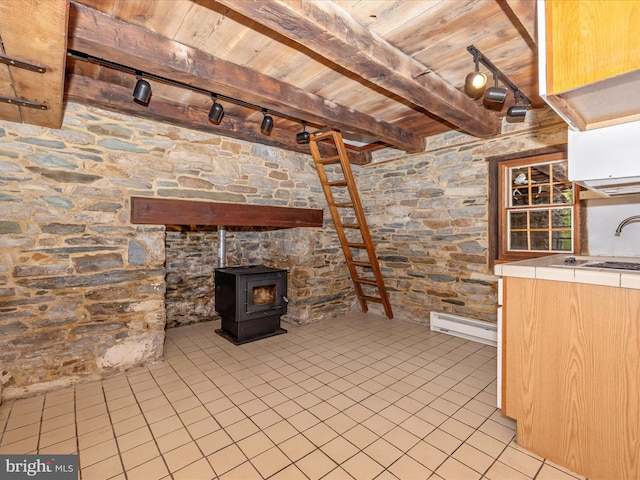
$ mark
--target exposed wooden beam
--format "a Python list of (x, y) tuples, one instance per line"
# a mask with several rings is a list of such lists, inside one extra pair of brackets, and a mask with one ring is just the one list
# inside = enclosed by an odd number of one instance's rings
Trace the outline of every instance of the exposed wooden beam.
[(298, 208), (229, 203), (224, 203), (139, 197), (131, 197), (131, 222), (135, 224), (188, 225), (210, 226), (211, 225), (290, 228), (295, 227), (323, 227), (323, 209)]
[(500, 130), (500, 122), (497, 117), (423, 65), (362, 25), (332, 1), (238, 0), (216, 0), (221, 4), (315, 51), (332, 62), (432, 113), (473, 135), (480, 137), (496, 136)]
[(328, 125), (341, 130), (363, 134), (410, 152), (424, 151), (424, 139), (389, 123), (378, 121), (373, 117), (355, 111), (313, 94), (255, 71), (215, 57), (139, 27), (122, 22), (100, 12), (76, 3), (71, 3), (71, 28), (69, 42), (70, 48), (168, 78), (203, 89), (252, 103), (321, 125)]
[(63, 90), (66, 54), (68, 14), (69, 6), (68, 0), (1, 0), (0, 7), (1, 28), (0, 33), (0, 53), (7, 56), (44, 67), (44, 73), (6, 65), (0, 65), (0, 96), (19, 99), (46, 106), (46, 109), (26, 107), (3, 103), (0, 104), (0, 118), (51, 128), (60, 128), (63, 116)]
[(259, 125), (226, 115), (223, 122), (219, 125), (212, 124), (208, 119), (208, 112), (190, 105), (185, 105), (157, 97), (147, 106), (132, 101), (131, 89), (98, 80), (74, 75), (69, 76), (66, 87), (68, 100), (109, 110), (192, 129), (274, 146), (305, 153), (309, 153), (308, 147), (296, 143), (291, 132), (274, 128), (269, 137), (260, 133)]
[(532, 0), (500, 0), (504, 10), (512, 14), (522, 31), (529, 44), (535, 47), (537, 44), (537, 26), (536, 22), (537, 2)]
[[(196, 107), (174, 102), (158, 97), (154, 98), (147, 107), (132, 101), (131, 90), (124, 87), (99, 80), (85, 77), (75, 73), (68, 76), (66, 87), (66, 96), (67, 100), (108, 110), (191, 129), (272, 146), (302, 153), (310, 154), (309, 145), (299, 144), (295, 141), (295, 134), (288, 130), (274, 128), (269, 136), (261, 134), (259, 124), (228, 115), (224, 116), (224, 121), (217, 125), (212, 124), (208, 119), (208, 112)], [(350, 162), (354, 164), (366, 164), (371, 162), (371, 156), (369, 151), (358, 152), (348, 151)]]

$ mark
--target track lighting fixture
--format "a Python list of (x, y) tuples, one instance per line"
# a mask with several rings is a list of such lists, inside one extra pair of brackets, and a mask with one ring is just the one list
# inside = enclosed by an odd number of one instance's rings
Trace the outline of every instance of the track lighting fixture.
[(475, 99), (479, 98), (484, 91), (487, 83), (487, 75), (479, 71), (479, 52), (473, 53), (474, 57), (475, 68), (473, 72), (470, 73), (466, 76), (464, 89), (466, 94)]
[(219, 124), (224, 116), (224, 109), (221, 104), (217, 102), (217, 95), (213, 94), (212, 97), (214, 103), (211, 108), (208, 116), (209, 120), (215, 124)]
[[(238, 99), (207, 91), (192, 85), (187, 84), (168, 78), (142, 71), (81, 52), (73, 50), (67, 50), (67, 55), (72, 58), (83, 61), (91, 62), (119, 70), (136, 76), (137, 81), (133, 93), (133, 100), (144, 105), (148, 105), (151, 95), (151, 85), (143, 76), (152, 80), (177, 87), (187, 89), (197, 93), (203, 94), (211, 97), (213, 101), (208, 117), (209, 121), (218, 125), (224, 117), (224, 106), (218, 103), (219, 99), (256, 110), (262, 110), (263, 118), (260, 129), (263, 134), (269, 136), (273, 128), (274, 121), (266, 108)], [(306, 131), (306, 121), (277, 111), (270, 110), (271, 114), (296, 122), (300, 122), (303, 126), (303, 131), (296, 134), (296, 141), (300, 144), (308, 143), (310, 139), (310, 133)]]
[(519, 101), (521, 97), (521, 94), (518, 89), (514, 94), (515, 98), (515, 105), (510, 107), (507, 112), (507, 115), (512, 118), (521, 118), (525, 117), (528, 109), (528, 105), (526, 104), (519, 105)]
[(484, 96), (484, 100), (488, 102), (500, 103), (501, 105), (505, 101), (507, 93), (507, 89), (505, 88), (499, 87), (499, 77), (500, 75), (498, 71), (494, 72), (495, 86), (488, 88), (485, 92)]
[[(512, 90), (516, 101), (515, 105), (508, 109), (507, 115), (511, 117), (524, 117), (531, 102), (502, 72), (473, 45), (471, 45), (466, 48), (473, 55), (475, 66), (475, 72), (479, 71), (478, 63), (481, 63), (492, 72), (495, 82), (495, 86), (488, 88), (484, 91), (484, 101), (487, 102), (487, 107), (493, 106), (501, 109), (501, 105), (505, 102), (508, 90), (499, 86), (499, 82), (501, 82)], [(468, 74), (465, 83), (465, 93), (477, 99), (481, 95), (476, 95), (474, 90), (467, 90), (467, 83), (473, 74)], [(518, 104), (521, 99), (523, 104)]]
[(133, 92), (133, 96), (135, 101), (142, 104), (148, 104), (150, 98), (151, 92), (151, 87), (148, 81), (144, 80), (139, 72), (136, 73), (137, 82)]
[(263, 120), (260, 127), (261, 133), (268, 136), (271, 132), (273, 127), (273, 118), (267, 114), (267, 110), (266, 109), (262, 109), (263, 115), (264, 115)]
[(310, 133), (306, 131), (306, 121), (302, 121), (303, 131), (296, 134), (296, 142), (299, 144), (304, 144), (309, 143), (310, 139)]

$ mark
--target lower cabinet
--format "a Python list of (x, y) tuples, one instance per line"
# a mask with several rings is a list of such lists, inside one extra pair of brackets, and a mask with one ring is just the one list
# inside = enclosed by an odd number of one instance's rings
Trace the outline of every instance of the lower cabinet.
[(502, 334), (502, 413), (517, 420), (517, 441), (520, 446), (578, 473), (593, 479), (640, 479), (640, 290), (545, 280), (505, 277)]

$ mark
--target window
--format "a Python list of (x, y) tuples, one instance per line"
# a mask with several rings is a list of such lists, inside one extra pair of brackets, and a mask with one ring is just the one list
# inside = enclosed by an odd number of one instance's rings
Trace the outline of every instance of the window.
[(496, 162), (497, 176), (497, 201), (495, 210), (497, 231), (495, 236), (497, 245), (495, 249), (496, 260), (515, 260), (559, 253), (576, 253), (579, 249), (579, 206), (577, 188), (567, 178), (568, 163), (564, 152)]

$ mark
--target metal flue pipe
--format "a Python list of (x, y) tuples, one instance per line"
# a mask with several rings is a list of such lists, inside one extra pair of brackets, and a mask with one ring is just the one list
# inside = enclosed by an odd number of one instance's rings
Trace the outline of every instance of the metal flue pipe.
[(218, 268), (226, 268), (226, 249), (227, 251), (226, 244), (226, 230), (224, 226), (217, 226), (218, 236)]

